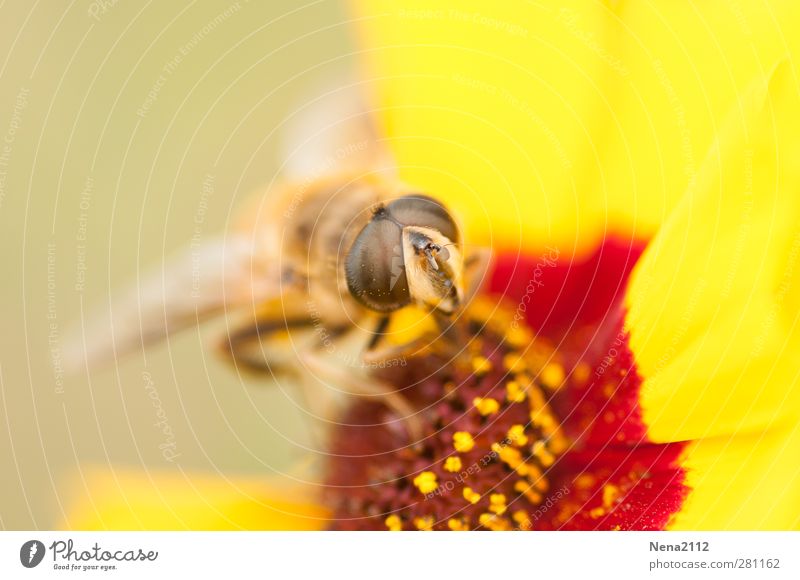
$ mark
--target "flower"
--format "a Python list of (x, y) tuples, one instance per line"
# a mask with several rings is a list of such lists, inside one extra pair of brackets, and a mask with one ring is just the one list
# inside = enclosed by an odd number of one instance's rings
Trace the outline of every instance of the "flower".
[[(798, 527), (797, 417), (800, 412), (797, 359), (787, 355), (796, 348), (797, 177), (792, 161), (797, 145), (797, 77), (792, 72), (798, 47), (776, 22), (797, 22), (800, 7), (791, 2), (771, 2), (764, 13), (749, 5), (721, 12), (714, 7), (628, 3), (511, 3), (491, 7), (479, 2), (444, 3), (432, 10), (421, 2), (404, 3), (400, 10), (388, 2), (358, 1), (366, 78), (372, 78), (385, 129), (407, 180), (429, 190), (449, 192), (452, 204), (463, 209), (469, 239), (492, 246), (501, 253), (491, 287), (519, 305), (536, 334), (586, 362), (584, 388), (574, 383), (553, 402), (567, 428), (582, 421), (581, 439), (599, 450), (585, 459), (595, 466), (618, 452), (620, 469), (638, 453), (654, 453), (652, 464), (666, 492), (645, 501), (672, 513), (659, 522), (630, 524), (678, 529), (793, 529)], [(603, 527), (605, 522), (586, 519), (585, 528)], [(626, 496), (635, 501), (644, 484)]]
[(577, 362), (570, 353), (592, 329), (590, 323), (576, 334), (575, 344), (556, 346), (544, 333), (534, 337), (512, 308), (481, 300), (469, 306), (460, 323), (471, 330), (460, 354), (427, 352), (414, 356), (405, 367), (389, 369), (375, 378), (392, 384), (415, 405), (426, 426), (425, 437), (413, 441), (390, 409), (377, 402), (355, 402), (332, 437), (324, 501), (332, 510), (333, 529), (495, 529), (660, 529), (686, 496), (683, 473), (675, 464), (680, 446), (658, 446), (644, 442), (639, 417), (624, 404), (636, 401), (628, 394), (637, 384), (630, 356), (623, 347), (590, 369), (584, 360)]
[[(454, 362), (433, 350), (409, 365), (375, 371), (405, 393), (419, 408), (425, 430), (422, 441), (409, 441), (401, 423), (382, 405), (357, 401), (333, 436), (325, 493), (218, 484), (198, 479), (156, 485), (140, 479), (129, 494), (77, 510), (72, 527), (322, 527), (382, 529), (798, 529), (800, 508), (800, 399), (798, 347), (800, 183), (800, 95), (790, 50), (777, 22), (797, 22), (797, 5), (777, 2), (762, 15), (742, 6), (707, 19), (703, 7), (542, 3), (489, 5), (463, 1), (431, 9), (419, 2), (395, 4), (358, 0), (360, 34), (385, 132), (406, 179), (461, 209), (468, 239), (492, 246), (498, 256), (486, 291), (497, 300), (482, 299), (465, 313), (464, 327), (470, 329), (467, 351)], [(161, 509), (140, 512), (137, 499), (159, 498)], [(189, 518), (197, 504), (205, 516)]]

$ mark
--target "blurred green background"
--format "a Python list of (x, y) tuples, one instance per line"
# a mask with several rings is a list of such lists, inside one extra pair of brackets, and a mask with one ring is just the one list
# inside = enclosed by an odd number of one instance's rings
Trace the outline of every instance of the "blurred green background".
[[(64, 482), (86, 466), (126, 466), (145, 471), (221, 474), (283, 474), (304, 457), (313, 439), (290, 395), (268, 381), (240, 377), (209, 351), (209, 332), (189, 331), (147, 352), (132, 355), (107, 369), (62, 376), (59, 359), (64, 337), (81, 312), (106, 300), (109, 294), (189, 240), (199, 218), (204, 236), (223, 230), (239, 202), (273, 179), (280, 163), (281, 123), (291, 112), (313, 97), (320, 80), (350, 69), (353, 42), (345, 6), (338, 2), (132, 2), (121, 0), (34, 3), (14, 0), (0, 4), (0, 225), (3, 231), (0, 370), (0, 469), (0, 525), (6, 529), (48, 528), (64, 522), (74, 497)], [(154, 390), (174, 436), (169, 447), (176, 455), (170, 462), (164, 452), (165, 438), (152, 397)], [(212, 193), (202, 192), (211, 175)]]

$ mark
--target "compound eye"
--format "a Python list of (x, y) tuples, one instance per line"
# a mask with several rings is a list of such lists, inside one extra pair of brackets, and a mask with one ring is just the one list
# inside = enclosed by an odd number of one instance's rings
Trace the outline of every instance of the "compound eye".
[(364, 227), (357, 237), (345, 259), (345, 272), (348, 289), (353, 297), (364, 306), (379, 312), (391, 312), (409, 304), (411, 300), (403, 256), (401, 232), (397, 225), (388, 220), (373, 220)]
[(399, 222), (407, 226), (412, 226), (428, 228), (438, 231), (446, 238), (452, 242), (458, 243), (460, 239), (458, 228), (454, 220), (442, 203), (428, 196), (420, 194), (410, 194), (394, 200), (386, 206), (387, 211)]

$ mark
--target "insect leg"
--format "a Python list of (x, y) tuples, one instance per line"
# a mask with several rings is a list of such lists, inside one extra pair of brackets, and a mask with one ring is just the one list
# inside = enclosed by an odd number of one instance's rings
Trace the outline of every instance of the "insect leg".
[(408, 432), (411, 442), (416, 443), (420, 441), (423, 433), (420, 418), (417, 412), (404, 396), (390, 385), (366, 374), (353, 372), (339, 365), (334, 364), (314, 352), (306, 352), (301, 357), (303, 364), (319, 376), (324, 377), (334, 386), (341, 389), (346, 393), (350, 395), (372, 398), (383, 403), (393, 411), (398, 416), (398, 423), (404, 425)]
[(366, 347), (366, 351), (373, 351), (378, 345), (390, 323), (390, 316), (384, 316), (380, 318)]
[[(239, 372), (244, 371), (262, 376), (270, 375), (279, 380), (287, 380), (291, 386), (296, 387), (303, 402), (300, 406), (312, 420), (307, 423), (307, 428), (318, 446), (322, 446), (328, 428), (337, 418), (342, 399), (331, 389), (321, 388), (319, 384), (305, 372), (303, 352), (321, 351), (324, 345), (315, 329), (320, 320), (312, 317), (300, 317), (286, 318), (276, 313), (271, 316), (265, 316), (261, 312), (256, 323), (247, 325), (227, 335), (220, 341), (219, 350)], [(344, 325), (331, 326), (326, 336), (332, 338), (343, 334), (350, 328)], [(290, 338), (291, 333), (297, 336)]]
[[(313, 324), (313, 320), (309, 318), (286, 319), (282, 318), (267, 318), (259, 321), (254, 325), (241, 328), (228, 334), (220, 341), (219, 350), (236, 368), (258, 373), (267, 373), (275, 370), (270, 363), (269, 356), (264, 346), (265, 342), (274, 339), (278, 339), (280, 334), (288, 333), (291, 329), (310, 328)], [(279, 339), (287, 340), (287, 336)]]

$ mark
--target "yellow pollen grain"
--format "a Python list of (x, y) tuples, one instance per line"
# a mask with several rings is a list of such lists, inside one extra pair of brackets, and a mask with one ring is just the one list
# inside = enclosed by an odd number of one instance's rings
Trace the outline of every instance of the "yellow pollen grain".
[(448, 528), (453, 531), (468, 531), (468, 527), (466, 523), (463, 519), (451, 518), (448, 521)]
[(500, 445), (499, 443), (494, 443), (491, 447), (492, 451), (497, 454), (501, 461), (509, 465), (513, 469), (517, 469), (518, 466), (524, 463), (520, 451), (512, 447)]
[(483, 398), (481, 397), (477, 397), (473, 399), (473, 404), (481, 415), (486, 416), (494, 414), (499, 411), (500, 405), (498, 401), (490, 397)]
[(424, 516), (422, 517), (418, 517), (414, 519), (414, 524), (417, 529), (423, 531), (428, 531), (432, 530), (434, 523), (434, 518), (431, 516)]
[(545, 493), (549, 490), (549, 482), (546, 477), (541, 477), (535, 481), (535, 486), (538, 491)]
[(504, 494), (490, 494), (490, 505), (489, 510), (497, 515), (501, 515), (505, 513), (507, 509), (506, 504), (506, 498)]
[(510, 346), (519, 348), (527, 346), (532, 342), (533, 338), (532, 334), (528, 329), (517, 325), (512, 327), (506, 331), (505, 338)]
[(503, 364), (505, 369), (513, 373), (518, 373), (527, 370), (527, 365), (525, 359), (517, 353), (507, 353), (503, 358)]
[(540, 379), (545, 386), (551, 389), (559, 388), (564, 380), (565, 376), (563, 367), (556, 363), (550, 363), (543, 368), (540, 374)]
[(519, 382), (514, 380), (512, 380), (506, 383), (506, 397), (509, 402), (515, 403), (519, 403), (524, 402), (526, 395), (526, 389), (522, 388)]
[(476, 492), (469, 487), (465, 487), (462, 492), (464, 499), (472, 504), (476, 504), (481, 498), (480, 494)]
[(472, 358), (472, 367), (474, 374), (479, 375), (483, 375), (487, 373), (492, 370), (492, 365), (490, 361), (486, 358), (480, 355), (478, 355)]
[(499, 317), (503, 317), (506, 311), (498, 309), (496, 304), (490, 301), (480, 300), (475, 300), (470, 305), (470, 315), (479, 320), (484, 322), (497, 320)]
[(522, 424), (514, 424), (508, 431), (507, 437), (511, 442), (512, 444), (520, 446), (525, 445), (528, 441), (528, 437), (524, 434), (525, 428)]
[(531, 415), (538, 412), (542, 408), (546, 407), (546, 402), (543, 395), (541, 389), (537, 388), (527, 389), (527, 393), (529, 398), (529, 404), (532, 410)]
[(491, 530), (506, 530), (510, 529), (508, 520), (498, 515), (490, 513), (484, 513), (479, 516), (479, 521), (481, 525)]
[(538, 493), (534, 490), (530, 490), (524, 494), (531, 503), (538, 504), (542, 501), (543, 497), (540, 493)]
[(424, 495), (432, 492), (438, 487), (437, 477), (432, 471), (424, 471), (414, 478), (413, 483)]
[(459, 471), (462, 467), (462, 462), (460, 458), (456, 456), (451, 456), (446, 459), (444, 465), (444, 469), (449, 472), (454, 473)]
[(469, 452), (474, 448), (475, 444), (473, 437), (469, 432), (460, 431), (453, 434), (453, 444), (456, 451), (463, 453)]
[(537, 440), (532, 446), (531, 451), (534, 456), (539, 460), (543, 467), (548, 467), (553, 464), (555, 458), (547, 449), (543, 440)]
[(557, 454), (561, 453), (567, 449), (568, 445), (566, 438), (561, 435), (560, 432), (556, 431), (549, 440), (549, 446), (553, 452)]
[(577, 365), (572, 374), (573, 378), (580, 383), (585, 383), (589, 376), (591, 370), (589, 364), (582, 362)]
[(535, 504), (540, 503), (542, 499), (542, 495), (534, 489), (534, 485), (528, 482), (524, 481), (519, 481), (515, 483), (514, 488), (518, 493), (522, 494), (530, 501)]
[(544, 410), (538, 416), (538, 425), (544, 430), (548, 431), (552, 431), (556, 425), (555, 420), (552, 415)]
[(606, 513), (603, 507), (596, 507), (589, 511), (589, 515), (594, 519), (596, 519), (603, 516)]
[(533, 526), (526, 512), (522, 510), (516, 510), (512, 515), (512, 519), (518, 524), (521, 529), (528, 529)]
[(385, 524), (390, 531), (402, 531), (402, 522), (399, 516), (395, 515), (389, 515), (385, 520)]
[[(602, 392), (604, 397), (608, 399), (613, 397), (617, 389), (617, 385), (614, 383), (606, 383), (603, 388)], [(613, 418), (613, 413), (612, 416)]]
[(544, 477), (541, 471), (538, 467), (531, 463), (526, 463), (527, 467), (528, 467), (526, 475), (529, 481), (535, 481)]
[(604, 507), (608, 508), (612, 506), (620, 496), (620, 489), (616, 486), (612, 484), (607, 484), (603, 487), (602, 494), (602, 502)]

